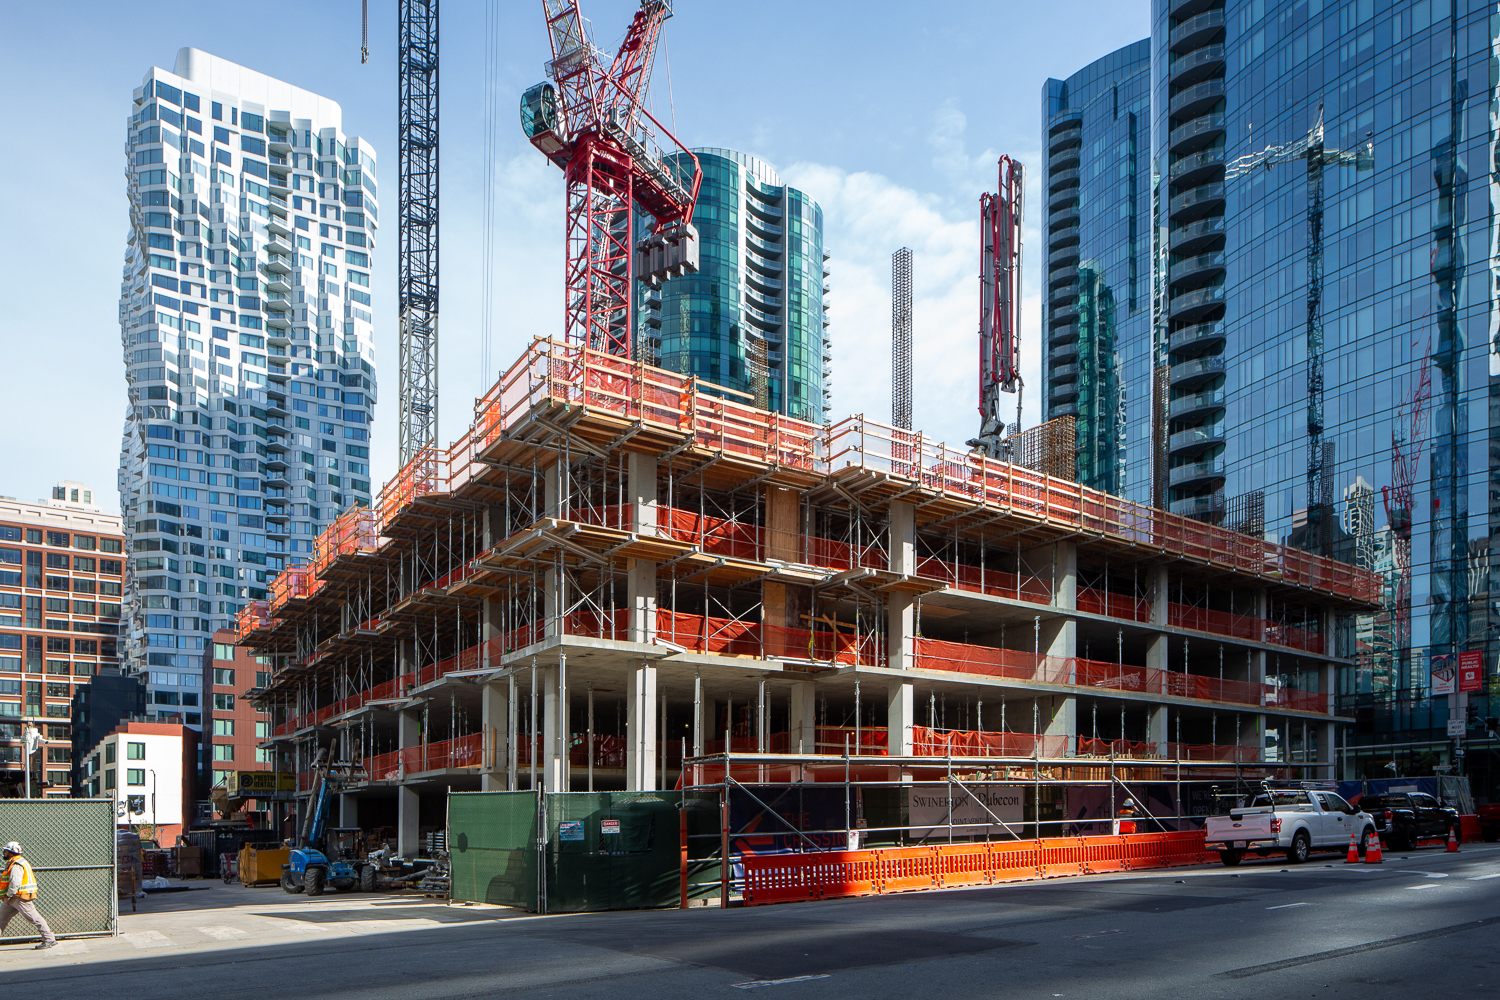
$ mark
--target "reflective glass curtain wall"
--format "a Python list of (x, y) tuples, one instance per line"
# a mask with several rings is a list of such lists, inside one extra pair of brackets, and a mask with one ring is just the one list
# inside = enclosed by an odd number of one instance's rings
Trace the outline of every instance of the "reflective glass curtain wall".
[[(1490, 715), (1500, 619), (1491, 597), (1490, 533), (1500, 514), (1500, 316), (1496, 309), (1495, 172), (1497, 5), (1466, 0), (1153, 0), (1152, 146), (1156, 176), (1158, 323), (1165, 332), (1170, 374), (1165, 455), (1173, 509), (1242, 527), (1252, 524), (1276, 538), (1367, 566), (1387, 576), (1386, 609), (1341, 629), (1340, 713), (1356, 717), (1345, 773), (1377, 769), (1394, 757), (1402, 769), (1456, 756), (1445, 726), (1452, 712), (1469, 715), (1465, 739), (1477, 794), (1486, 794), (1496, 745), (1476, 721)], [(1481, 691), (1448, 697), (1441, 682), (1450, 658), (1467, 651), (1483, 653)], [(1394, 454), (1415, 465), (1406, 501)]]
[(783, 185), (774, 169), (756, 157), (725, 149), (696, 149), (704, 177), (692, 220), (700, 235), (700, 269), (696, 274), (667, 281), (660, 289), (640, 288), (637, 337), (647, 360), (746, 394), (764, 408), (821, 424), (826, 418), (829, 388), (827, 322), (824, 302), (828, 255), (823, 251), (823, 210), (801, 190)]
[(1077, 421), (1077, 478), (1082, 484), (1149, 503), (1153, 455), (1149, 434), (1129, 435), (1130, 427), (1150, 428), (1152, 367), (1150, 273), (1149, 40), (1141, 40), (1090, 64), (1065, 80), (1049, 79), (1043, 87), (1043, 123), (1046, 281), (1044, 327), (1047, 331), (1044, 396), (1047, 419), (1073, 415)]

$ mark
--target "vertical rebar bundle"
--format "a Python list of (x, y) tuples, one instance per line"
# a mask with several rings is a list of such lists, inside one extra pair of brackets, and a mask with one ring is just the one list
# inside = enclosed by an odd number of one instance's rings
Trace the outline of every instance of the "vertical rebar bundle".
[(892, 254), (892, 425), (907, 430), (912, 430), (912, 251), (904, 247)]

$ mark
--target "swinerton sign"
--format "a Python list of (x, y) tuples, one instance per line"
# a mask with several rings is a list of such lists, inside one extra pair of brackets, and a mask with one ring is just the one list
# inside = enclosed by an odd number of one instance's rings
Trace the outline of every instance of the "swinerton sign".
[[(1024, 816), (1023, 786), (1014, 785), (968, 783), (951, 785), (951, 818), (954, 840), (983, 836), (995, 839), (1015, 838), (1020, 835)], [(921, 784), (912, 786), (909, 799), (909, 821), (913, 838), (936, 842), (947, 840), (950, 820), (950, 785), (945, 784)], [(1003, 824), (1010, 824), (1009, 832)]]

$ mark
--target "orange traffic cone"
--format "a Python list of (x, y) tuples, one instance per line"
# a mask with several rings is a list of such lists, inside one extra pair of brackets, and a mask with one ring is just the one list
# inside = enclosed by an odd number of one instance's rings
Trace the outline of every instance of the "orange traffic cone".
[(1346, 864), (1356, 864), (1360, 862), (1356, 835), (1351, 831), (1351, 838), (1346, 860)]
[(1458, 853), (1459, 847), (1455, 829), (1451, 827), (1449, 828), (1446, 850), (1447, 853)]
[(1383, 859), (1378, 832), (1372, 831), (1365, 857), (1365, 863), (1370, 864), (1378, 864), (1383, 863)]

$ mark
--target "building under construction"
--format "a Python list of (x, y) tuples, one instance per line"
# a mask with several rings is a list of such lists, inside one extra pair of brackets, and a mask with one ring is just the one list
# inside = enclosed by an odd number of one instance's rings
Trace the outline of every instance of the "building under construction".
[(423, 834), (442, 827), (447, 791), (543, 788), (547, 791), (674, 788), (686, 760), (713, 758), (818, 779), (817, 763), (854, 758), (896, 775), (930, 757), (1057, 764), (1184, 761), (1195, 767), (1329, 766), (1341, 723), (1329, 705), (1344, 619), (1377, 605), (1377, 578), (1362, 569), (1167, 513), (857, 417), (821, 427), (733, 401), (700, 380), (583, 348), (538, 339), (477, 405), (471, 430), (447, 450), (424, 450), (382, 490), (377, 508), (350, 511), (318, 540), (311, 565), (281, 574), (268, 601), (248, 607), (238, 622), (240, 642), (275, 656), (275, 674), (255, 698), (275, 712), (272, 745), (311, 787), (309, 764), (319, 747), (357, 766), (343, 796), (341, 826), (394, 826), (399, 852), (414, 855)]

